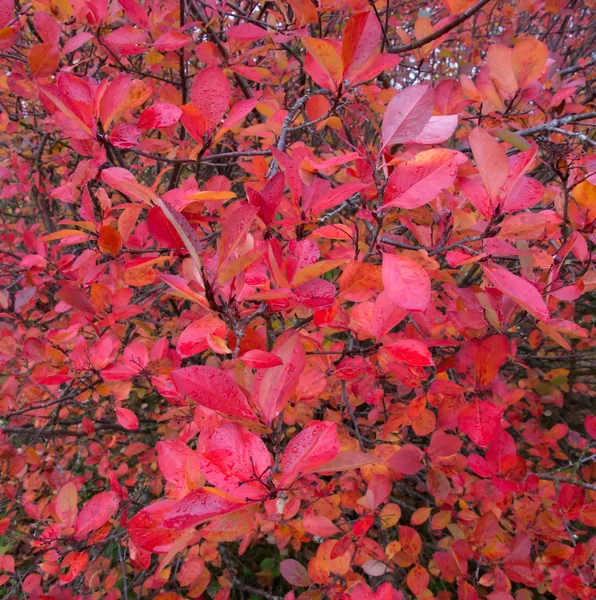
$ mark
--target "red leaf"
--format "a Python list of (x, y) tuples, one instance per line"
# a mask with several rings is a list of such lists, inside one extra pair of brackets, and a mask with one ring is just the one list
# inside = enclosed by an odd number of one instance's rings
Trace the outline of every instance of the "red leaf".
[(340, 447), (338, 434), (334, 422), (312, 421), (287, 444), (282, 457), (282, 474), (281, 485), (287, 485), (291, 483), (303, 473), (312, 472), (334, 458), (339, 452)]
[(434, 149), (421, 152), (413, 160), (398, 163), (389, 178), (383, 199), (385, 208), (394, 206), (401, 208), (412, 209), (422, 206), (435, 199), (440, 192), (454, 184), (457, 173), (456, 153), (446, 149)]
[(221, 495), (215, 490), (207, 488), (201, 488), (192, 492), (183, 498), (165, 517), (163, 521), (163, 526), (177, 531), (189, 528), (212, 519), (219, 516), (243, 509), (250, 504), (243, 502), (234, 501)]
[(392, 254), (383, 254), (382, 278), (386, 293), (395, 305), (408, 310), (426, 310), (430, 301), (431, 293), (431, 284), (429, 276), (423, 268), (414, 260), (403, 256)]
[(596, 439), (596, 416), (589, 415), (585, 418), (584, 425), (587, 433), (594, 439)]
[(61, 570), (66, 569), (66, 573), (61, 573), (58, 575), (61, 586), (71, 582), (83, 572), (89, 561), (89, 558), (87, 552), (70, 552), (62, 559), (60, 566)]
[(141, 133), (138, 128), (133, 125), (126, 123), (120, 123), (115, 126), (108, 137), (109, 142), (115, 147), (124, 149), (138, 146), (138, 138), (140, 137)]
[(427, 85), (413, 85), (397, 93), (388, 104), (383, 118), (382, 129), (382, 148), (396, 144), (402, 144), (412, 140), (420, 134), (432, 116), (434, 101), (434, 90)]
[(502, 335), (495, 335), (482, 340), (475, 353), (474, 359), (475, 375), (478, 382), (481, 386), (485, 386), (490, 385), (497, 375), (499, 368), (506, 362), (509, 352), (509, 344), (506, 336)]
[(139, 423), (138, 419), (134, 412), (128, 409), (118, 407), (114, 410), (116, 410), (117, 419), (120, 425), (124, 428), (128, 430), (137, 430)]
[(171, 499), (165, 499), (148, 506), (140, 511), (128, 522), (127, 529), (132, 541), (137, 547), (149, 552), (166, 553), (170, 550), (174, 542), (181, 534), (177, 531), (163, 527), (162, 523), (164, 519), (176, 506), (176, 501)]
[(235, 25), (227, 29), (226, 32), (228, 39), (243, 41), (256, 41), (264, 38), (270, 35), (266, 27), (259, 27), (258, 25), (251, 23), (244, 23), (239, 25)]
[(388, 464), (396, 471), (408, 475), (415, 475), (422, 467), (422, 457), (424, 456), (424, 452), (419, 448), (413, 445), (404, 445), (387, 460)]
[(152, 106), (143, 111), (138, 120), (137, 127), (141, 129), (162, 128), (168, 127), (178, 122), (182, 114), (182, 110), (174, 105), (166, 103), (160, 103)]
[(485, 448), (495, 437), (500, 429), (500, 423), (503, 409), (491, 403), (476, 398), (462, 409), (458, 416), (458, 426), (461, 431), (465, 433), (478, 445)]
[(184, 248), (184, 243), (175, 228), (165, 215), (162, 209), (158, 207), (153, 207), (148, 211), (147, 218), (147, 225), (150, 233), (160, 246), (167, 248), (177, 249)]
[(409, 365), (418, 367), (433, 366), (434, 362), (431, 354), (426, 345), (421, 341), (413, 339), (401, 339), (394, 343), (382, 348), (394, 359)]
[(235, 423), (227, 423), (212, 431), (206, 430), (200, 434), (198, 451), (200, 468), (207, 481), (219, 489), (236, 498), (247, 501), (251, 499), (258, 499), (267, 494), (267, 488), (260, 482), (260, 478), (267, 478), (272, 464), (272, 458), (264, 443), (259, 437), (242, 426)]
[(272, 422), (281, 412), (290, 398), (306, 365), (306, 357), (299, 334), (296, 332), (282, 340), (272, 353), (282, 361), (281, 365), (256, 373), (253, 391), (253, 398), (261, 419), (267, 426), (271, 426)]
[(232, 416), (245, 418), (257, 422), (257, 418), (246, 397), (238, 385), (225, 373), (221, 370), (210, 366), (192, 366), (173, 371), (172, 376), (179, 391), (201, 405), (216, 411)]
[(156, 446), (158, 465), (161, 472), (166, 480), (180, 490), (183, 490), (185, 495), (189, 490), (187, 489), (189, 480), (194, 477), (199, 478), (199, 463), (197, 453), (190, 448), (187, 444), (179, 440), (166, 440), (168, 441), (158, 442)]
[(204, 69), (195, 77), (191, 92), (191, 97), (193, 105), (197, 108), (206, 121), (207, 131), (211, 132), (220, 122), (225, 113), (228, 109), (231, 97), (231, 91), (229, 81), (223, 72), (216, 66), (211, 66)]
[(341, 55), (344, 68), (344, 79), (351, 80), (353, 74), (357, 72), (363, 65), (377, 53), (382, 33), (381, 27), (378, 19), (372, 10), (358, 13), (350, 18), (343, 33)]
[(83, 507), (74, 522), (74, 537), (79, 541), (83, 539), (90, 533), (103, 526), (111, 518), (118, 508), (120, 501), (120, 496), (112, 491), (100, 493), (92, 497)]
[(535, 287), (527, 281), (505, 269), (494, 265), (491, 266), (483, 265), (484, 272), (488, 280), (500, 291), (522, 307), (525, 310), (543, 322), (548, 323), (550, 317), (548, 309), (541, 295)]
[(250, 350), (243, 354), (239, 359), (248, 367), (256, 369), (261, 369), (274, 367), (283, 365), (283, 361), (278, 355), (261, 350), (256, 349), (254, 350)]

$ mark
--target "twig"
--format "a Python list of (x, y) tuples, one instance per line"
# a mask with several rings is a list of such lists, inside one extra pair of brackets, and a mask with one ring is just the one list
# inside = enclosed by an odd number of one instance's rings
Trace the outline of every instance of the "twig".
[(397, 54), (403, 53), (420, 48), (431, 42), (432, 42), (449, 32), (467, 20), (492, 0), (481, 0), (462, 13), (455, 19), (431, 34), (419, 40), (405, 45), (388, 48), (386, 52)]

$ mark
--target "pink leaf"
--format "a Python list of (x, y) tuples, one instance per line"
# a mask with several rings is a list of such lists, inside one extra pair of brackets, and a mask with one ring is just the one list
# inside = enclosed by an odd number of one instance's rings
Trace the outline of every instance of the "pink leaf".
[(496, 436), (500, 429), (500, 422), (503, 412), (502, 408), (477, 398), (468, 404), (459, 412), (458, 419), (458, 428), (467, 435), (478, 445), (485, 448)]
[(100, 493), (92, 497), (83, 507), (74, 522), (74, 538), (80, 541), (93, 531), (98, 529), (108, 522), (118, 508), (120, 501), (120, 496), (116, 493), (112, 491)]
[(12, 16), (14, 9), (15, 0), (0, 0), (0, 29), (4, 28), (9, 22)]
[(541, 295), (535, 287), (529, 282), (501, 267), (483, 265), (484, 272), (488, 280), (500, 291), (509, 297), (518, 304), (525, 310), (543, 322), (548, 323), (550, 317), (548, 309)]
[(165, 103), (156, 104), (146, 109), (140, 116), (137, 123), (137, 127), (141, 129), (162, 128), (168, 127), (178, 122), (182, 113), (181, 109), (171, 104)]
[(272, 353), (282, 361), (282, 365), (261, 371), (255, 377), (253, 396), (255, 404), (258, 408), (262, 422), (269, 426), (284, 408), (295, 388), (306, 365), (306, 356), (299, 336), (296, 332), (283, 340)]
[(396, 144), (401, 144), (411, 141), (422, 132), (432, 115), (434, 100), (434, 90), (427, 85), (414, 85), (398, 92), (387, 105), (382, 124), (382, 148)]
[(132, 124), (124, 123), (120, 123), (115, 126), (108, 137), (109, 142), (114, 146), (120, 148), (132, 148), (138, 146), (138, 139), (141, 134), (140, 130)]
[(311, 514), (306, 514), (303, 519), (303, 524), (306, 531), (312, 535), (324, 538), (331, 537), (342, 532), (328, 517)]
[(205, 430), (200, 434), (198, 451), (200, 468), (207, 481), (219, 489), (238, 499), (246, 500), (262, 498), (267, 492), (267, 488), (258, 480), (262, 477), (266, 478), (269, 474), (269, 470), (272, 464), (272, 458), (261, 438), (240, 425), (233, 423), (227, 423), (212, 431)]
[(283, 361), (278, 355), (261, 350), (256, 349), (248, 351), (239, 358), (247, 367), (258, 369), (269, 368), (283, 365)]
[(194, 42), (180, 31), (170, 30), (158, 37), (154, 44), (154, 49), (165, 52), (178, 50), (192, 44)]
[(311, 585), (311, 580), (305, 567), (297, 561), (293, 559), (286, 559), (280, 563), (280, 571), (285, 580), (293, 586), (298, 587), (306, 587)]
[(156, 446), (157, 452), (157, 460), (159, 468), (166, 480), (177, 488), (188, 492), (187, 485), (187, 481), (194, 472), (199, 473), (198, 455), (188, 445), (179, 440), (166, 440), (168, 441), (158, 442)]
[(424, 269), (414, 260), (403, 256), (392, 254), (383, 254), (382, 278), (386, 293), (395, 305), (408, 310), (426, 310), (430, 301), (431, 291), (430, 278)]
[(207, 131), (210, 132), (218, 125), (229, 106), (231, 97), (231, 91), (229, 82), (223, 71), (216, 66), (211, 66), (202, 70), (195, 78), (191, 91), (191, 99), (193, 104), (205, 119), (207, 126)]
[(199, 488), (186, 496), (166, 515), (163, 521), (163, 526), (168, 529), (181, 530), (189, 528), (212, 519), (212, 518), (245, 508), (248, 504), (244, 502), (238, 502), (227, 498), (220, 494), (215, 490), (207, 488)]
[(419, 448), (413, 445), (404, 445), (388, 459), (388, 463), (396, 472), (408, 475), (415, 475), (422, 467), (422, 457), (424, 456), (424, 452)]
[(367, 184), (360, 182), (351, 182), (338, 186), (322, 197), (314, 201), (310, 209), (313, 215), (315, 215), (335, 207), (362, 190), (367, 187)]
[(440, 115), (438, 116), (432, 116), (421, 132), (411, 142), (415, 144), (437, 144), (442, 143), (449, 139), (454, 133), (458, 123), (458, 115)]
[(246, 397), (238, 385), (225, 373), (217, 368), (206, 366), (192, 366), (172, 371), (174, 381), (180, 392), (201, 405), (216, 411), (232, 416), (245, 418), (254, 421), (258, 419), (250, 406)]
[(138, 429), (139, 422), (137, 417), (134, 412), (128, 409), (124, 408), (116, 407), (116, 413), (117, 419), (120, 425), (125, 429), (134, 431)]
[(318, 466), (308, 472), (327, 473), (338, 472), (351, 470), (379, 462), (379, 459), (367, 453), (353, 450), (340, 451), (338, 455), (322, 465)]
[(339, 452), (340, 447), (338, 434), (334, 422), (312, 421), (287, 444), (282, 457), (282, 473), (281, 485), (288, 485), (304, 473), (312, 470), (323, 465), (334, 458)]
[(239, 25), (235, 25), (226, 30), (227, 39), (242, 41), (256, 41), (264, 38), (270, 35), (267, 28), (258, 26), (258, 25), (250, 23), (244, 23)]
[(494, 137), (481, 127), (477, 127), (469, 134), (469, 140), (477, 165), (481, 178), (490, 198), (493, 203), (498, 200), (500, 190), (505, 183), (509, 172), (509, 165), (506, 154)]

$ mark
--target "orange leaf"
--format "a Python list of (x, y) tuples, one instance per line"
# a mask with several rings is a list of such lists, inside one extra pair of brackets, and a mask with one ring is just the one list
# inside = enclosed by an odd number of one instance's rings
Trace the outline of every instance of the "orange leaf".
[(45, 43), (40, 43), (31, 47), (28, 54), (28, 63), (32, 77), (47, 77), (55, 73), (59, 66), (60, 58), (60, 53), (59, 49), (55, 44)]
[(122, 246), (122, 240), (120, 235), (117, 230), (109, 226), (102, 226), (99, 233), (98, 244), (99, 248), (105, 253), (114, 256), (118, 254)]

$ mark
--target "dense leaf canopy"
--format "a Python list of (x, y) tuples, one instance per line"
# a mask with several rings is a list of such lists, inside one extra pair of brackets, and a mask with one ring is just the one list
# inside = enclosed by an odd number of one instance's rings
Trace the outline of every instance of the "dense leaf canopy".
[(56, 0), (0, 1), (0, 598), (56, 599), (373, 600), (596, 599), (596, 347), (594, 250), (596, 246), (596, 2), (590, 0)]

